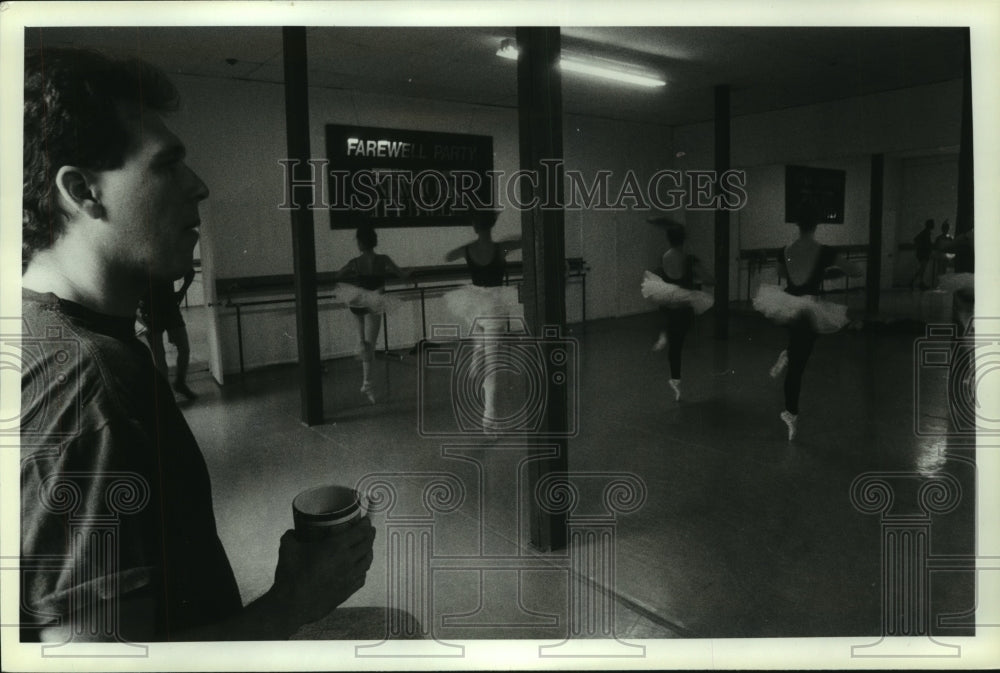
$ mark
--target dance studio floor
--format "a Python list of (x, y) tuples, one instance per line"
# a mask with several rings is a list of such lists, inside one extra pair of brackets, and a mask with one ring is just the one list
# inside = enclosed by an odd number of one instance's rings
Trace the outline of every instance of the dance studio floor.
[[(246, 601), (264, 592), (272, 579), (279, 537), (291, 524), (290, 499), (303, 488), (323, 483), (366, 484), (385, 496), (372, 519), (380, 530), (368, 583), (348, 605), (384, 605), (389, 595), (416, 613), (430, 634), (441, 640), (504, 638), (552, 639), (615, 635), (623, 641), (651, 638), (846, 636), (865, 644), (917, 614), (904, 628), (923, 628), (942, 637), (971, 634), (960, 614), (975, 607), (973, 572), (929, 571), (930, 588), (917, 578), (883, 580), (882, 557), (920, 565), (974, 553), (975, 457), (961, 431), (949, 434), (948, 371), (919, 355), (942, 344), (924, 341), (914, 320), (875, 324), (820, 338), (804, 378), (798, 439), (789, 443), (781, 420), (782, 388), (767, 372), (784, 343), (784, 333), (755, 315), (736, 309), (728, 341), (713, 340), (711, 313), (697, 321), (684, 356), (684, 399), (676, 404), (669, 388), (666, 352), (652, 353), (657, 317), (651, 314), (576, 326), (570, 335), (576, 345), (577, 435), (569, 441), (570, 480), (579, 497), (569, 516), (573, 540), (569, 551), (538, 553), (527, 544), (527, 468), (524, 436), (436, 436), (438, 419), (451, 408), (447, 376), (418, 373), (421, 357), (409, 353), (375, 362), (378, 404), (369, 406), (358, 392), (361, 365), (349, 358), (328, 362), (323, 376), (327, 423), (312, 428), (301, 424), (294, 366), (256, 370), (219, 388), (203, 371), (191, 375), (191, 385), (201, 397), (183, 408), (206, 456), (213, 479), (217, 521)], [(512, 374), (502, 386), (502, 404), (516, 404), (526, 385)], [(890, 534), (904, 524), (929, 546), (910, 548)], [(416, 552), (397, 541), (422, 540)], [(892, 503), (878, 498), (891, 489)]]

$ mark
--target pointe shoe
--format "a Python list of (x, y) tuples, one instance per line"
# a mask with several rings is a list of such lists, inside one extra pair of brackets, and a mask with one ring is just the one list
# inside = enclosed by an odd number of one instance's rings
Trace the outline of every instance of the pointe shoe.
[(658, 352), (663, 350), (667, 345), (667, 338), (665, 334), (661, 333), (658, 339), (652, 347), (652, 352)]
[(502, 424), (490, 416), (483, 416), (483, 432), (485, 436), (491, 439), (497, 439), (499, 436), (499, 432), (502, 428)]
[(366, 382), (361, 386), (360, 392), (366, 396), (371, 404), (376, 404), (376, 399), (374, 393), (373, 386), (370, 382)]
[(770, 378), (777, 378), (785, 369), (788, 363), (788, 357), (787, 350), (783, 350), (779, 355), (777, 360), (770, 370)]
[(185, 397), (189, 401), (193, 401), (198, 397), (185, 383), (181, 382), (175, 382), (173, 385), (173, 390)]
[(781, 420), (785, 423), (788, 429), (788, 440), (794, 440), (797, 433), (797, 422), (798, 416), (789, 412), (787, 410), (780, 413)]
[(669, 383), (675, 394), (675, 401), (679, 402), (681, 398), (681, 379), (670, 379)]

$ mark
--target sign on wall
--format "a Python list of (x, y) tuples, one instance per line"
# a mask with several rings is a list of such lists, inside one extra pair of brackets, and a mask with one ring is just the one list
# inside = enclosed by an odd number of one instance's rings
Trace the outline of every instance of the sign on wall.
[(468, 210), (492, 208), (493, 190), (490, 175), (493, 168), (493, 142), (490, 136), (391, 129), (373, 127), (327, 124), (326, 131), (331, 229), (350, 229), (365, 223), (378, 227), (465, 226), (469, 224)]
[(835, 224), (844, 224), (845, 182), (847, 173), (843, 170), (815, 168), (811, 167), (786, 165), (785, 220), (788, 224), (798, 222), (800, 210), (805, 206), (809, 206), (816, 216), (818, 223)]

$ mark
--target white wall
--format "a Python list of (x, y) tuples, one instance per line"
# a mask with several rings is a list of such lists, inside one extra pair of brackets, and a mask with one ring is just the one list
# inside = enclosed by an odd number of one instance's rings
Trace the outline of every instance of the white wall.
[(885, 157), (884, 172), (884, 184), (882, 246), (881, 287), (885, 289), (894, 286), (894, 275), (899, 267), (899, 261), (896, 249), (898, 241), (897, 236), (898, 223), (900, 219), (899, 211), (903, 201), (901, 195), (901, 160), (897, 157), (889, 155)]
[[(901, 208), (907, 199), (907, 190), (897, 187), (902, 164), (891, 156), (900, 153), (938, 152), (942, 148), (958, 146), (960, 126), (961, 81), (948, 82), (759, 114), (734, 117), (731, 123), (731, 165), (748, 171), (748, 203), (740, 212), (731, 214), (731, 238), (730, 297), (746, 297), (746, 274), (740, 272), (735, 260), (740, 247), (749, 248), (788, 242), (795, 234), (794, 227), (783, 223), (783, 169), (788, 164), (846, 169), (845, 224), (820, 226), (816, 237), (830, 244), (866, 244), (869, 208), (871, 154), (886, 153), (883, 234), (883, 286), (892, 279), (897, 222), (906, 217)], [(680, 155), (675, 166), (683, 170), (712, 168), (713, 164), (713, 126), (711, 122), (674, 127), (674, 148)], [(712, 212), (688, 211), (685, 216), (692, 239), (692, 251), (706, 260), (713, 260), (714, 221)], [(952, 188), (948, 179), (941, 175), (944, 184), (934, 186), (938, 192)]]
[[(206, 301), (213, 305), (209, 321), (214, 376), (239, 370), (234, 310), (221, 307), (215, 292), (216, 278), (292, 273), (290, 214), (277, 208), (283, 199), (283, 170), (277, 161), (286, 156), (283, 87), (274, 84), (177, 76), (185, 108), (172, 120), (172, 125), (189, 147), (189, 162), (200, 174), (213, 192), (202, 208), (202, 259)], [(322, 89), (310, 89), (311, 153), (316, 159), (325, 156), (324, 124), (335, 123), (492, 135), (494, 148), (494, 169), (511, 173), (519, 168), (516, 110)], [(583, 257), (591, 268), (587, 281), (587, 320), (649, 310), (637, 292), (642, 269), (653, 266), (664, 248), (662, 234), (645, 222), (648, 212), (575, 212), (566, 213), (566, 255)], [(565, 167), (591, 174), (600, 169), (615, 171), (611, 192), (616, 194), (622, 174), (630, 168), (643, 177), (671, 164), (670, 129), (587, 118), (567, 117), (564, 134)], [(290, 305), (243, 308), (244, 357), (247, 368), (297, 359), (294, 310)], [(442, 264), (444, 252), (472, 239), (472, 232), (463, 228), (380, 229), (379, 251), (394, 258), (401, 267)], [(317, 270), (334, 271), (357, 253), (351, 230), (332, 231), (326, 211), (314, 211)], [(356, 349), (354, 321), (348, 312), (320, 301), (321, 354), (324, 358), (350, 354)], [(390, 347), (408, 347), (421, 337), (419, 303), (410, 300), (390, 315)], [(520, 214), (509, 208), (499, 217), (495, 237), (519, 234)], [(569, 321), (580, 319), (581, 285), (572, 283), (566, 296)], [(427, 324), (453, 322), (439, 300), (428, 301)]]
[[(828, 244), (867, 243), (871, 153), (887, 154), (883, 278), (893, 278), (893, 252), (900, 227), (906, 230), (914, 181), (902, 179), (908, 163), (894, 157), (958, 145), (960, 117), (960, 82), (944, 83), (732, 119), (732, 165), (747, 170), (748, 205), (731, 216), (731, 246), (734, 260), (740, 248), (779, 245), (794, 236), (793, 226), (783, 224), (784, 166), (789, 163), (843, 169), (848, 173), (845, 224), (822, 226), (817, 236)], [(283, 198), (283, 172), (277, 160), (286, 156), (283, 88), (276, 84), (177, 77), (186, 107), (172, 122), (189, 146), (190, 161), (213, 190), (203, 209), (202, 258), (207, 301), (213, 304), (210, 326), (217, 378), (238, 368), (234, 313), (219, 306), (213, 285), (216, 278), (292, 273), (289, 213), (277, 209)], [(646, 223), (649, 212), (586, 209), (566, 212), (566, 255), (583, 257), (591, 268), (587, 284), (587, 319), (619, 316), (649, 310), (637, 291), (642, 269), (655, 266), (665, 245), (662, 233)], [(517, 119), (515, 110), (312, 88), (309, 94), (312, 156), (325, 155), (324, 124), (341, 123), (491, 135), (494, 140), (494, 168), (510, 172), (518, 168)], [(711, 122), (670, 128), (567, 116), (564, 126), (565, 168), (592, 175), (599, 170), (612, 170), (611, 193), (616, 194), (625, 172), (631, 169), (643, 180), (659, 168), (710, 169), (714, 160)], [(244, 357), (249, 367), (296, 359), (294, 311), (290, 306), (248, 309), (244, 322)], [(380, 229), (380, 250), (404, 266), (442, 264), (444, 252), (471, 239), (471, 232), (460, 228)], [(352, 231), (330, 231), (327, 212), (314, 212), (318, 271), (335, 270), (356, 253)], [(321, 350), (324, 357), (350, 354), (356, 346), (351, 315), (321, 302)], [(680, 211), (671, 214), (689, 225), (689, 249), (713, 267), (714, 220), (712, 212)], [(420, 337), (419, 307), (412, 301), (390, 315), (390, 347), (408, 347)], [(495, 234), (501, 237), (519, 233), (519, 214), (510, 208), (501, 215)], [(569, 321), (580, 319), (580, 285), (570, 284), (566, 303)], [(744, 277), (732, 263), (729, 292), (734, 299), (745, 295)], [(439, 300), (428, 303), (428, 323), (451, 321)], [(951, 179), (940, 171), (934, 182)]]
[[(797, 235), (796, 225), (785, 222), (785, 165), (770, 165), (747, 168), (748, 201), (745, 207), (732, 215), (736, 225), (736, 239), (732, 242), (733, 250), (761, 248), (777, 248), (786, 244)], [(858, 157), (821, 162), (807, 162), (812, 167), (843, 170), (845, 174), (845, 207), (843, 224), (821, 225), (818, 235), (821, 242), (832, 245), (844, 245), (867, 241), (868, 234), (871, 172), (869, 158)], [(747, 275), (741, 273), (737, 279), (739, 297), (747, 298)], [(862, 284), (860, 279), (851, 283)], [(766, 278), (773, 279), (770, 273)]]
[[(639, 208), (609, 211), (596, 209), (566, 209), (566, 255), (584, 258), (590, 268), (587, 280), (587, 319), (621, 316), (648, 311), (649, 306), (638, 292), (643, 269), (657, 267), (666, 246), (664, 233), (646, 221), (652, 215), (648, 210)], [(643, 186), (655, 171), (672, 166), (671, 131), (667, 128), (568, 116), (564, 124), (564, 152), (567, 170), (579, 170), (587, 177), (599, 170), (611, 171), (609, 194), (615, 200), (627, 172), (633, 171)], [(579, 303), (574, 293), (567, 295), (567, 314), (570, 321), (577, 319)]]

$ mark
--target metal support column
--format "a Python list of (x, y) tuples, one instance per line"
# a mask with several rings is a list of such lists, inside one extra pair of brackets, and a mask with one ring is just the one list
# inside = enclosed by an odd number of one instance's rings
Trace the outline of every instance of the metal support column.
[(974, 168), (973, 145), (973, 121), (971, 91), (971, 57), (968, 31), (966, 32), (965, 43), (960, 140), (958, 175), (958, 199), (954, 234), (956, 237), (974, 228)]
[(716, 277), (714, 314), (715, 318), (715, 339), (728, 339), (729, 302), (730, 236), (729, 225), (730, 221), (729, 212), (722, 201), (718, 181), (721, 175), (730, 168), (730, 94), (729, 85), (716, 85), (715, 90), (715, 159), (716, 183), (715, 196), (718, 201), (715, 212), (714, 244), (715, 250), (715, 277)]
[[(560, 54), (560, 28), (540, 28), (517, 28), (516, 35), (519, 50), (518, 79), (520, 169), (535, 173), (539, 178), (534, 186), (522, 180), (521, 202), (529, 203), (537, 199), (535, 207), (524, 209), (521, 214), (524, 249), (524, 300), (526, 317), (534, 338), (542, 338), (545, 328), (557, 328), (558, 333), (565, 334), (565, 266), (564, 211), (550, 205), (562, 203), (562, 166), (552, 171), (550, 161), (555, 162), (563, 159), (561, 81), (558, 65)], [(565, 549), (567, 539), (565, 515), (543, 511), (532, 498), (529, 511), (531, 543), (541, 550)], [(545, 415), (541, 434), (565, 432), (568, 424), (568, 398), (566, 388), (547, 381)], [(534, 485), (551, 472), (566, 472), (568, 467), (567, 440), (563, 437), (544, 440), (547, 447), (557, 444), (559, 449), (555, 457), (531, 462), (529, 470), (530, 493), (534, 493)]]
[(294, 163), (289, 175), (288, 193), (291, 197), (291, 214), (297, 337), (302, 421), (310, 426), (323, 422), (323, 398), (319, 339), (314, 224), (310, 203), (296, 200), (292, 185), (308, 183), (313, 167), (310, 163), (310, 131), (309, 127), (306, 34), (306, 27), (283, 27), (283, 34), (286, 125), (288, 156)]
[(866, 289), (866, 315), (873, 316), (878, 315), (881, 281), (881, 267), (883, 223), (884, 167), (884, 154), (874, 154), (871, 159), (869, 236), (867, 256)]

